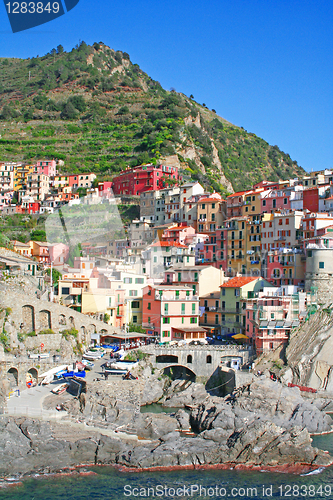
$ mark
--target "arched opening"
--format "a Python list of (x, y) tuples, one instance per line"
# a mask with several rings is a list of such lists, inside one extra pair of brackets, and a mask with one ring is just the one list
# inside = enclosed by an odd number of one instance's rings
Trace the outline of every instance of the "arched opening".
[(187, 355), (187, 362), (188, 364), (192, 364), (192, 355)]
[(158, 355), (160, 356), (156, 356), (156, 363), (178, 363), (178, 356), (170, 355)]
[(69, 324), (70, 328), (75, 328), (75, 324), (74, 317), (70, 316), (69, 319)]
[(209, 364), (213, 363), (212, 362), (212, 356), (211, 355), (207, 355), (206, 359), (206, 363)]
[(97, 333), (96, 326), (97, 325), (92, 324), (88, 326), (88, 330), (90, 334), (91, 335)]
[(64, 314), (60, 314), (59, 317), (59, 321), (58, 319), (59, 325), (64, 326), (66, 326), (67, 322), (66, 323), (66, 318)]
[(29, 332), (35, 331), (34, 307), (29, 305), (26, 305), (22, 307), (22, 310), (23, 328), (26, 332), (30, 333)]
[(15, 367), (11, 368), (7, 371), (7, 379), (10, 384), (11, 387), (16, 386), (18, 386), (18, 371)]
[(43, 310), (39, 312), (39, 326), (41, 330), (47, 329), (51, 329), (51, 315), (50, 311), (46, 310)]
[(81, 336), (81, 341), (82, 343), (86, 343), (86, 328), (83, 326), (82, 325), (80, 330)]
[[(184, 390), (187, 386), (187, 382), (194, 382), (196, 378), (195, 374), (192, 370), (187, 367), (180, 365), (174, 365), (164, 368), (163, 373), (163, 374), (168, 376), (170, 379), (175, 380), (183, 380), (185, 381)], [(180, 390), (182, 390), (181, 387)]]
[(38, 372), (36, 368), (32, 368), (30, 369), (29, 369), (26, 375), (26, 381), (28, 382), (30, 381), (32, 386), (33, 386), (38, 384)]

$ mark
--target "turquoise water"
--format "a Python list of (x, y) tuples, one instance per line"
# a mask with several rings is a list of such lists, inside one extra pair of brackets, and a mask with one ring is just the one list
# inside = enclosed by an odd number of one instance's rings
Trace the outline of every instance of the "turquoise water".
[[(46, 477), (32, 478), (25, 480), (22, 486), (0, 491), (0, 500), (91, 500), (95, 499), (110, 500), (144, 498), (155, 498), (168, 499), (175, 498), (188, 499), (211, 498), (216, 499), (225, 498), (266, 500), (270, 498), (313, 498), (317, 500), (323, 498), (333, 500), (333, 467), (325, 470), (320, 474), (304, 476), (277, 473), (211, 470), (138, 473), (122, 473), (111, 467), (89, 467), (98, 475), (83, 477), (66, 477), (58, 478)], [(315, 444), (333, 452), (333, 435), (315, 437)]]

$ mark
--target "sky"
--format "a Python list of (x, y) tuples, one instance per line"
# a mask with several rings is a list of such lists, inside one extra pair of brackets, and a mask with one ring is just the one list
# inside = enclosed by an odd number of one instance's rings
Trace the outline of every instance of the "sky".
[(204, 103), (228, 121), (258, 135), (273, 145), (277, 145), (307, 171), (333, 168), (333, 1), (281, 0), (205, 0), (168, 0), (164, 1), (140, 0), (115, 1), (109, 0), (82, 0), (66, 14), (41, 26), (17, 33), (12, 33), (5, 5), (0, 6), (0, 57), (31, 57), (45, 54), (61, 43), (67, 52), (83, 40), (87, 43), (102, 42), (114, 49), (128, 52), (133, 63), (139, 64), (141, 69), (167, 89), (173, 88), (187, 95), (193, 94), (197, 103)]

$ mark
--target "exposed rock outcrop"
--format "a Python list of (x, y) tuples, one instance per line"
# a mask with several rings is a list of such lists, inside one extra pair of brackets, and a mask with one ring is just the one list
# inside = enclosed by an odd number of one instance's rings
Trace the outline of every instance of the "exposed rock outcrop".
[(283, 381), (313, 388), (319, 390), (325, 390), (333, 394), (333, 316), (328, 308), (324, 308), (309, 317), (308, 321), (304, 323), (296, 330), (292, 334), (286, 352), (286, 358), (288, 366), (283, 370)]

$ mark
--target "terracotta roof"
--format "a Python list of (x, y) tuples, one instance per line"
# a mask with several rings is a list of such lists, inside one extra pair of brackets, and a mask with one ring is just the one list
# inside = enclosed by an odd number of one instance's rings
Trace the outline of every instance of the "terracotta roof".
[(189, 248), (185, 245), (183, 245), (179, 243), (175, 242), (159, 241), (161, 242), (157, 242), (151, 245), (153, 247), (174, 247)]
[(224, 288), (228, 287), (239, 288), (244, 286), (249, 283), (250, 283), (259, 279), (259, 277), (236, 277), (229, 280), (229, 281), (224, 284), (220, 286), (220, 288)]
[(253, 192), (252, 191), (251, 189), (250, 191), (246, 191), (240, 192), (235, 193), (228, 196), (227, 199), (232, 197), (239, 196)]
[(213, 203), (226, 201), (221, 198), (217, 198), (207, 197), (208, 198), (199, 199), (199, 203), (206, 202), (204, 203), (208, 203), (212, 202)]

